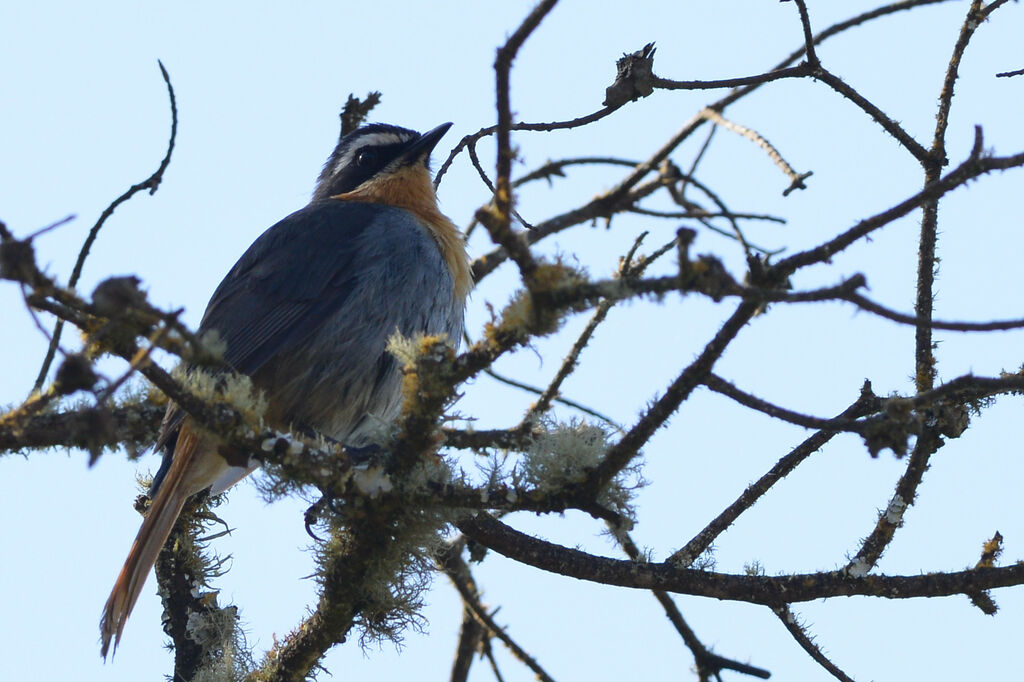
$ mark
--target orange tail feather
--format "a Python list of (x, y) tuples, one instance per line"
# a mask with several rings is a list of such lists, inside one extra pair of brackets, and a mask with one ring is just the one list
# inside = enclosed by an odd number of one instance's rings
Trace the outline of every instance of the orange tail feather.
[(195, 464), (197, 459), (201, 459), (201, 437), (186, 424), (181, 429), (172, 465), (158, 491), (143, 522), (104, 608), (100, 624), (101, 636), (101, 654), (105, 659), (113, 639), (113, 651), (115, 652), (128, 618), (141, 592), (146, 580), (186, 501), (192, 494), (209, 485), (209, 480), (197, 487)]

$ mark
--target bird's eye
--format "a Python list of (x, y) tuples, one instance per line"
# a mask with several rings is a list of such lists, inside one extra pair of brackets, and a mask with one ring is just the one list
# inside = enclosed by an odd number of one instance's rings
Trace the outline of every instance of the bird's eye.
[(363, 149), (356, 155), (356, 164), (361, 167), (366, 168), (375, 165), (378, 159), (378, 152), (373, 149)]

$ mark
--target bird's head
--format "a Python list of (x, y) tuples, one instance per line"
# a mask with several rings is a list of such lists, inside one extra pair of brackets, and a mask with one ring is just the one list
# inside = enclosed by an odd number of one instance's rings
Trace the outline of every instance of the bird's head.
[(429, 159), (431, 152), (452, 124), (445, 123), (423, 134), (401, 127), (384, 124), (373, 124), (362, 127), (342, 137), (323, 168), (312, 197), (314, 202), (329, 199), (355, 200), (413, 208), (426, 202), (437, 205), (429, 169)]

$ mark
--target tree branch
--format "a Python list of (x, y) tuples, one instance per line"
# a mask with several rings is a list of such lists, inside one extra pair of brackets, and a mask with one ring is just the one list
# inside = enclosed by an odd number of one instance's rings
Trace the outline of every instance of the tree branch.
[(552, 573), (603, 584), (640, 589), (662, 589), (670, 592), (774, 606), (844, 596), (864, 595), (892, 599), (903, 599), (945, 596), (1024, 584), (1024, 561), (1003, 567), (983, 567), (951, 572), (933, 572), (914, 575), (869, 575), (856, 579), (841, 571), (828, 571), (772, 577), (729, 574), (679, 568), (667, 563), (647, 564), (601, 557), (552, 543), (522, 533), (483, 513), (460, 521), (457, 525), (470, 538), (511, 559)]

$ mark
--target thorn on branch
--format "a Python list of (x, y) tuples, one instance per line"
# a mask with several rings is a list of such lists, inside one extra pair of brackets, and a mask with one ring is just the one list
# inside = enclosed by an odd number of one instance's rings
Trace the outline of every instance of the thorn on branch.
[(617, 107), (650, 95), (654, 89), (656, 80), (653, 74), (653, 58), (656, 49), (653, 42), (647, 44), (640, 50), (633, 53), (625, 54), (616, 62), (617, 74), (614, 83), (606, 88), (606, 95), (603, 105), (607, 107)]

